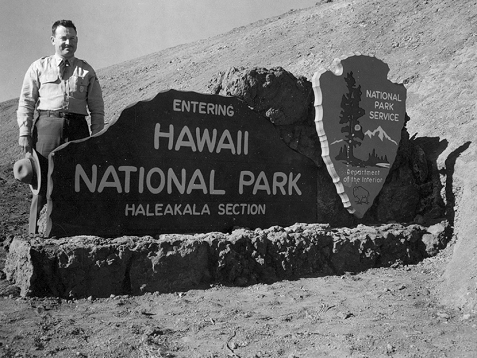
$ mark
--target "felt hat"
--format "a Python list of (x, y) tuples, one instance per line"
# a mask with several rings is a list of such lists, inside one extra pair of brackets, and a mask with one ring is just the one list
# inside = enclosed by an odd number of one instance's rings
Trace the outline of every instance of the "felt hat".
[(36, 195), (39, 193), (42, 183), (42, 179), (40, 161), (37, 152), (33, 149), (31, 154), (27, 153), (24, 158), (14, 163), (13, 171), (15, 179), (30, 185), (30, 188), (34, 195)]

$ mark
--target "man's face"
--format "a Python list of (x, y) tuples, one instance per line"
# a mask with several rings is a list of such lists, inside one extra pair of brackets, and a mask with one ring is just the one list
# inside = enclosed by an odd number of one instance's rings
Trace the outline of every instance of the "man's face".
[(72, 28), (67, 28), (63, 26), (58, 26), (55, 32), (55, 36), (51, 36), (51, 41), (55, 48), (55, 53), (60, 56), (65, 58), (69, 58), (73, 57), (76, 50), (77, 46), (78, 39), (76, 35), (76, 31)]

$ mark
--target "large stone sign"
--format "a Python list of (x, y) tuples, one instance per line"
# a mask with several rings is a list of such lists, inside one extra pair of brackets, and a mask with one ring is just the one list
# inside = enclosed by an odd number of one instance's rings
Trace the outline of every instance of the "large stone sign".
[(99, 235), (106, 236), (226, 231), (238, 226), (253, 228), (266, 228), (274, 225), (287, 226), (297, 222), (314, 223), (317, 216), (317, 168), (311, 160), (294, 151), (283, 143), (273, 125), (236, 98), (169, 90), (148, 101), (142, 101), (125, 109), (117, 120), (104, 131), (93, 137), (65, 144), (54, 151), (49, 158), (48, 189), (48, 221), (46, 231), (47, 236)]
[(333, 70), (315, 74), (312, 82), (315, 95), (316, 119), (316, 126), (322, 149), (322, 156), (343, 203), (349, 212), (360, 218), (364, 215), (380, 191), (395, 159), (401, 137), (401, 131), (405, 123), (405, 111), (406, 89), (402, 84), (394, 84), (386, 78), (390, 68), (384, 62), (373, 57), (359, 55), (335, 61)]

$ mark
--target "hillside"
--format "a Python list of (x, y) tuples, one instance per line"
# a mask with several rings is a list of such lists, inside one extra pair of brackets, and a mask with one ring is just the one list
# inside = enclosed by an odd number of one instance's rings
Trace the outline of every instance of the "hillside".
[[(390, 80), (405, 83), (409, 93), (407, 106), (410, 117), (409, 132), (420, 134), (425, 131), (428, 136), (445, 136), (450, 128), (457, 128), (467, 135), (461, 141), (471, 138), (470, 132), (461, 129), (475, 117), (475, 102), (472, 98), (475, 86), (475, 47), (477, 32), (475, 2), (429, 1), (415, 1), (411, 0), (384, 2), (367, 0), (349, 1), (322, 2), (309, 9), (292, 11), (284, 15), (257, 22), (209, 39), (179, 46), (103, 69), (98, 70), (103, 89), (106, 106), (107, 120), (116, 118), (124, 107), (140, 100), (151, 98), (158, 92), (169, 88), (207, 92), (209, 81), (221, 71), (225, 71), (231, 67), (282, 67), (296, 76), (304, 76), (310, 80), (315, 71), (330, 64), (333, 59), (354, 53), (373, 54), (390, 65)], [(11, 134), (16, 132), (14, 120), (15, 100), (0, 103), (3, 142), (8, 149), (15, 140)], [(11, 154), (2, 157), (1, 165), (11, 159)], [(448, 124), (449, 118), (459, 118), (456, 123)], [(77, 54), (81, 58), (81, 46)]]
[[(477, 311), (477, 222), (475, 215), (477, 204), (474, 198), (477, 194), (476, 104), (477, 82), (477, 1), (427, 0), (335, 0), (317, 2), (316, 6), (303, 10), (291, 11), (283, 15), (254, 23), (208, 39), (175, 47), (98, 71), (103, 90), (108, 121), (118, 117), (123, 108), (135, 102), (153, 97), (157, 92), (171, 88), (210, 93), (213, 81), (218, 75), (232, 67), (281, 67), (297, 76), (305, 76), (310, 82), (314, 72), (329, 66), (333, 59), (354, 53), (373, 54), (390, 66), (389, 79), (404, 83), (408, 91), (407, 112), (411, 120), (407, 124), (408, 131), (436, 163), (442, 186), (441, 194), (447, 205), (447, 219), (453, 224), (455, 243), (453, 254), (447, 266), (441, 268), (443, 276), (434, 290), (441, 302), (451, 307), (474, 313)], [(0, 103), (0, 150), (3, 154), (0, 159), (2, 193), (8, 192), (9, 200), (0, 200), (0, 209), (10, 214), (2, 216), (2, 221), (14, 222), (12, 216), (26, 218), (25, 207), (22, 203), (27, 189), (15, 187), (7, 176), (10, 166), (21, 155), (16, 145), (17, 131), (15, 118), (16, 100)], [(4, 225), (5, 236), (19, 230), (18, 225)], [(77, 55), (81, 58), (81, 45)]]

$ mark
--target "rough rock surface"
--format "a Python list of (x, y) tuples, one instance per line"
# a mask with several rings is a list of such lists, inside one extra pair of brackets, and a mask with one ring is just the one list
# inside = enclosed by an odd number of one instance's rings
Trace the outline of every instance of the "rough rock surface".
[(319, 214), (318, 221), (337, 226), (355, 225), (361, 223), (412, 222), (431, 224), (441, 220), (444, 214), (444, 204), (440, 195), (441, 184), (438, 180), (437, 166), (416, 141), (410, 138), (406, 127), (403, 128), (397, 156), (384, 186), (372, 206), (361, 221), (357, 219), (345, 210), (321, 158), (321, 149), (314, 122), (314, 115), (312, 83), (303, 77), (297, 77), (280, 67), (268, 69), (264, 68), (231, 68), (227, 71), (218, 74), (208, 83), (211, 93), (237, 97), (243, 100), (254, 110), (268, 118), (276, 127), (285, 143), (295, 150), (313, 160), (319, 168), (318, 179), (318, 202)]
[(227, 72), (219, 74), (216, 78), (212, 80), (209, 86), (212, 93), (238, 97), (243, 99), (249, 106), (268, 118), (274, 125), (286, 125), (302, 123), (309, 119), (309, 110), (310, 104), (313, 99), (312, 84), (303, 77), (296, 78), (294, 75), (280, 67), (269, 69), (262, 68), (254, 68), (249, 70), (242, 68), (230, 68)]
[(332, 229), (328, 225), (306, 224), (297, 224), (288, 228), (272, 227), (266, 230), (253, 230), (237, 229), (230, 234), (218, 233), (187, 235), (162, 235), (158, 237), (123, 237), (110, 240), (90, 236), (59, 239), (45, 239), (15, 237), (11, 243), (5, 267), (6, 277), (20, 287), (22, 296), (54, 296), (67, 298), (90, 297), (108, 297), (112, 294), (141, 294), (147, 292), (173, 292), (208, 286), (212, 283), (241, 286), (309, 276), (332, 275), (362, 271), (374, 267), (416, 263), (436, 252), (434, 248), (440, 244), (442, 230), (436, 227), (428, 228), (418, 225), (405, 226), (397, 224), (391, 224), (375, 227), (361, 225), (356, 228)]

